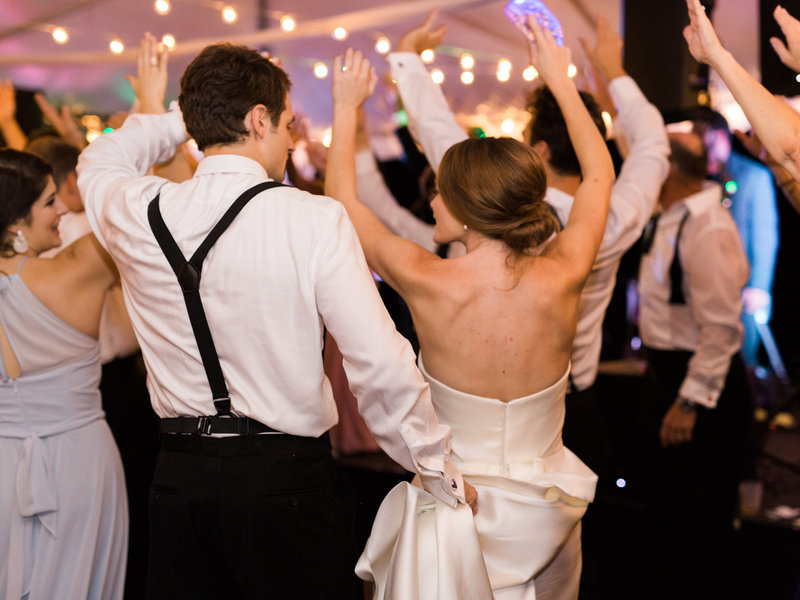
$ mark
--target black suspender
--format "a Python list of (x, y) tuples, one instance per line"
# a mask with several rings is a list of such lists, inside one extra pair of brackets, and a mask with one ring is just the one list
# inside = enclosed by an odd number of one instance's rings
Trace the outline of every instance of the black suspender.
[(669, 303), (673, 305), (685, 305), (686, 301), (682, 286), (683, 280), (683, 270), (680, 261), (679, 244), (683, 228), (690, 215), (688, 209), (680, 222), (676, 235), (675, 242), (675, 249), (672, 262), (670, 266), (670, 270), (671, 290)]
[[(680, 259), (679, 245), (683, 228), (690, 215), (688, 209), (680, 221), (676, 235), (673, 258), (669, 268), (670, 282), (671, 283), (669, 304), (674, 305), (685, 305), (686, 301), (682, 286), (683, 282), (683, 270)], [(647, 254), (651, 250), (661, 212), (651, 217), (644, 231), (642, 238), (642, 253)]]
[(235, 200), (188, 261), (185, 258), (163, 220), (159, 207), (160, 193), (148, 205), (148, 220), (153, 233), (177, 278), (182, 289), (191, 324), (211, 390), (217, 416), (230, 415), (231, 401), (211, 334), (199, 292), (202, 264), (208, 252), (248, 202), (262, 191), (283, 185), (274, 181), (268, 181), (256, 185), (245, 191)]

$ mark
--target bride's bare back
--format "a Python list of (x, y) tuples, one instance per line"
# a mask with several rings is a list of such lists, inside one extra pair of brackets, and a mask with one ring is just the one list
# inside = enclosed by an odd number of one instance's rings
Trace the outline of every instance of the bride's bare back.
[(463, 392), (507, 401), (543, 390), (559, 380), (567, 370), (577, 319), (577, 294), (568, 289), (562, 277), (553, 272), (557, 265), (546, 257), (520, 257), (512, 268), (508, 266), (508, 252), (500, 242), (490, 242), (458, 259), (434, 260), (418, 274), (413, 291), (406, 296), (415, 324), (426, 369), (437, 380)]

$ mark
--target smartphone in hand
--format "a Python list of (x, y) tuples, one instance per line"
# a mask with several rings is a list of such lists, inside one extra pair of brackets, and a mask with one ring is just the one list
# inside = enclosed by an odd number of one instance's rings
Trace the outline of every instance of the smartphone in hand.
[(551, 31), (558, 45), (564, 45), (563, 31), (559, 21), (542, 0), (510, 0), (504, 8), (504, 15), (530, 39), (532, 39), (525, 18), (528, 14), (532, 15), (541, 26)]

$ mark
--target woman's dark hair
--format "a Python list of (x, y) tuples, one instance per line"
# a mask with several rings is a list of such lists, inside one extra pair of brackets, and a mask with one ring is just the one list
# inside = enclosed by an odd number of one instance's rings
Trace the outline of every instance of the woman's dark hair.
[[(539, 141), (543, 141), (547, 143), (550, 154), (549, 161), (550, 166), (562, 175), (581, 175), (580, 165), (576, 154), (572, 146), (564, 118), (557, 101), (548, 87), (543, 86), (534, 90), (529, 97), (527, 103), (527, 110), (532, 115), (526, 131), (527, 141), (532, 146)], [(606, 136), (606, 128), (599, 105), (589, 93), (581, 91), (579, 95), (602, 136)]]
[(258, 104), (263, 104), (266, 108), (273, 126), (277, 127), (282, 113), (286, 107), (286, 97), (291, 85), (287, 73), (254, 50), (243, 46), (221, 43), (206, 47), (189, 65), (182, 76), (179, 103), (188, 132), (195, 140), (200, 150), (212, 145), (235, 143), (248, 134), (243, 122), (248, 111)]
[(11, 149), (0, 149), (0, 254), (5, 255), (13, 254), (13, 235), (7, 228), (20, 219), (29, 220), (31, 207), (42, 194), (48, 183), (48, 176), (52, 174), (52, 169), (48, 164), (38, 157), (32, 154)]
[(439, 169), (438, 186), (443, 201), (454, 217), (471, 228), (491, 238), (501, 240), (518, 255), (546, 241), (560, 228), (558, 220), (551, 208), (544, 200), (546, 177), (542, 161), (532, 149), (519, 141), (509, 138), (470, 138), (453, 146), (445, 153)]

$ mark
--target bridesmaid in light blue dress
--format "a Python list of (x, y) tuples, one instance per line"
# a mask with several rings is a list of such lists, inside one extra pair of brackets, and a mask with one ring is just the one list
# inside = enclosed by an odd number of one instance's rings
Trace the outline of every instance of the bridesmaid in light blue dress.
[(98, 385), (101, 373), (97, 337), (104, 295), (116, 278), (115, 269), (92, 235), (83, 237), (51, 259), (37, 258), (38, 254), (60, 244), (58, 222), (65, 209), (57, 197), (48, 165), (28, 153), (0, 149), (0, 363), (0, 599), (111, 599), (123, 597), (128, 529), (127, 502), (121, 460), (102, 411)]

